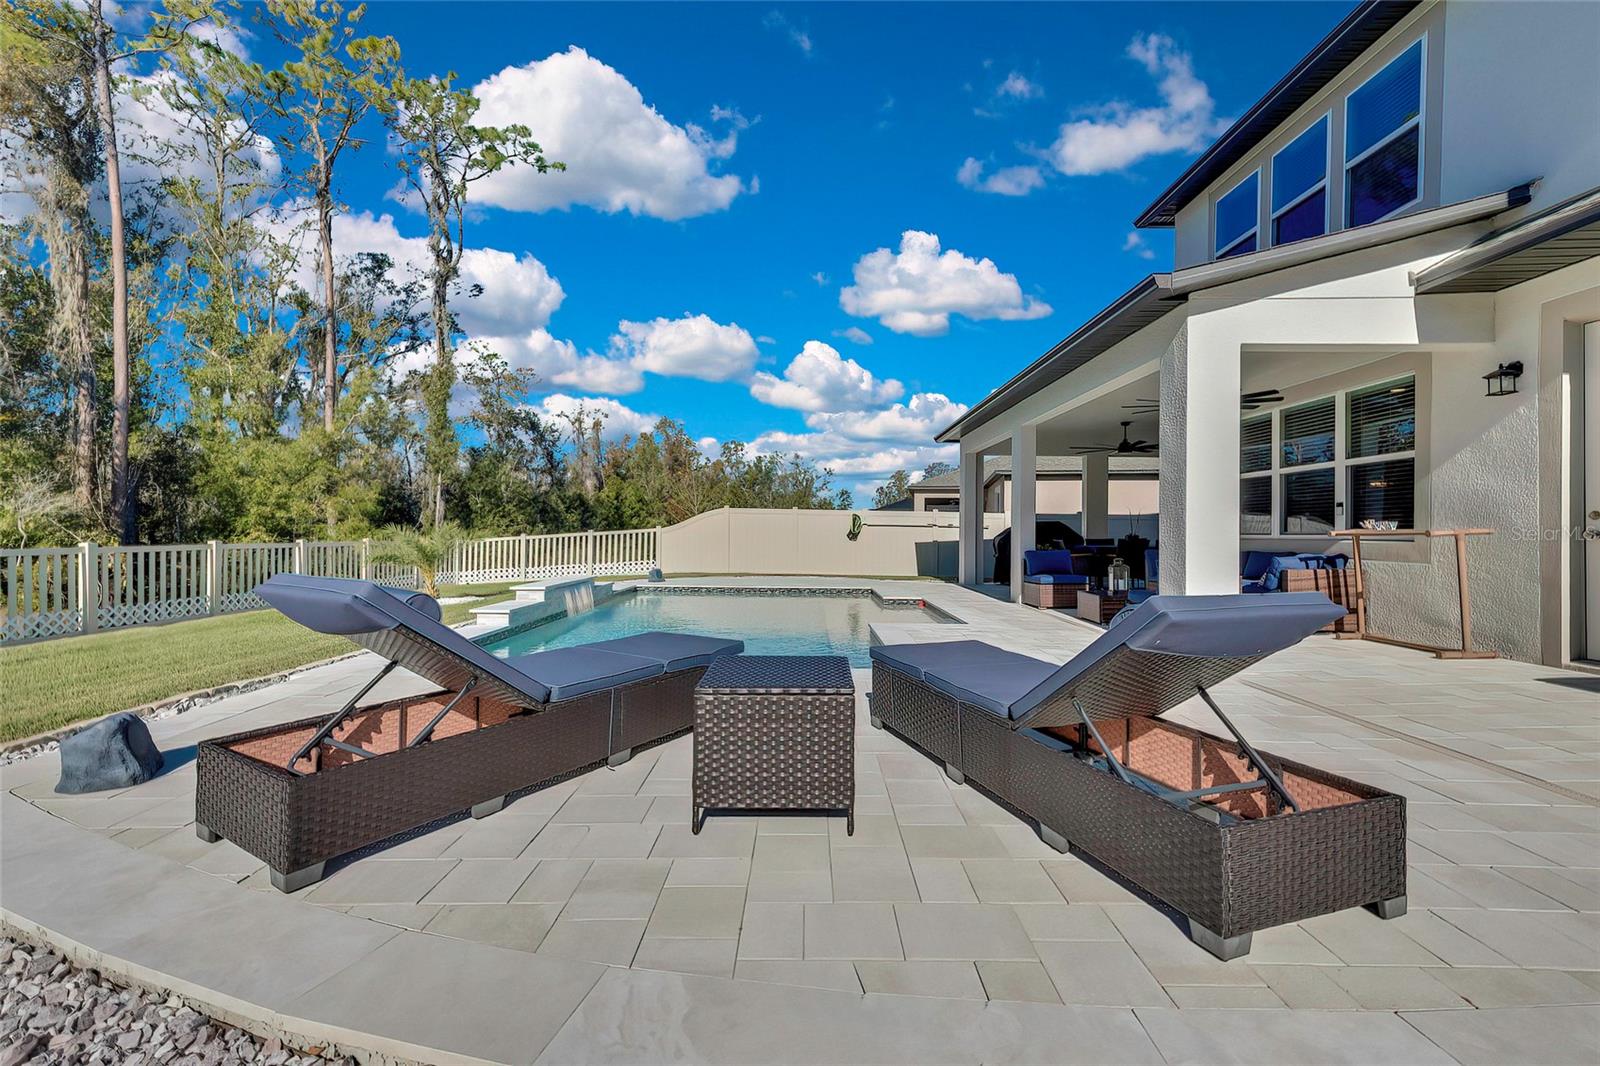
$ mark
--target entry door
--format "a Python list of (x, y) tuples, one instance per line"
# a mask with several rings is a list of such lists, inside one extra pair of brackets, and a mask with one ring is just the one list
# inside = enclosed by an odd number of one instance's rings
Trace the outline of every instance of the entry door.
[(1600, 322), (1591, 322), (1584, 327), (1585, 353), (1584, 381), (1585, 397), (1585, 425), (1583, 443), (1585, 479), (1585, 495), (1583, 505), (1586, 605), (1586, 658), (1600, 661)]

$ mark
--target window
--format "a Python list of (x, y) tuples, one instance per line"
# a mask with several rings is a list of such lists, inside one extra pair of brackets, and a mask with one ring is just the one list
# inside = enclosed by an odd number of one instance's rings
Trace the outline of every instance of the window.
[[(1347, 454), (1350, 458), (1348, 495), (1351, 524), (1411, 528), (1414, 521), (1415, 416), (1416, 406), (1414, 378), (1406, 378), (1352, 391), (1348, 398), (1348, 435)], [(1375, 456), (1385, 457), (1375, 462), (1353, 462)]]
[(1252, 173), (1219, 199), (1215, 207), (1216, 258), (1221, 259), (1256, 251), (1258, 246), (1259, 188), (1259, 171)]
[(1420, 174), (1423, 77), (1423, 40), (1418, 41), (1347, 97), (1346, 105), (1345, 156), (1345, 214), (1348, 227), (1379, 221), (1421, 198)]
[(1247, 419), (1241, 425), (1241, 475), (1241, 506), (1240, 533), (1247, 535), (1270, 535), (1272, 531), (1272, 415), (1268, 414)]
[(1286, 409), (1282, 415), (1281, 465), (1286, 467), (1331, 462), (1335, 459), (1335, 401), (1331, 396)]
[(1282, 475), (1284, 500), (1282, 532), (1287, 535), (1308, 535), (1325, 534), (1334, 530), (1335, 506), (1335, 471), (1331, 466), (1314, 470)]
[(1350, 389), (1240, 421), (1240, 533), (1246, 536), (1321, 536), (1340, 528), (1364, 524), (1377, 528), (1413, 528), (1417, 522), (1416, 503), (1417, 390), (1415, 377), (1408, 375)]
[(1272, 158), (1271, 243), (1279, 245), (1322, 235), (1327, 229), (1328, 116), (1324, 116)]

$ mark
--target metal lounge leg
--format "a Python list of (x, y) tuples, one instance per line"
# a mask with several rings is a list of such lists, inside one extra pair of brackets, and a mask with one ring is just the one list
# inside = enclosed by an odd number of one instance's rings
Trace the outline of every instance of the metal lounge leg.
[(1229, 937), (1224, 937), (1190, 919), (1189, 928), (1191, 938), (1194, 943), (1223, 961), (1227, 961), (1245, 956), (1250, 952), (1252, 934), (1248, 932)]
[(606, 761), (608, 767), (615, 768), (628, 762), (633, 757), (633, 748), (627, 748), (609, 755)]
[(1396, 918), (1406, 914), (1408, 904), (1406, 895), (1400, 895), (1368, 905), (1369, 909), (1380, 918), (1386, 920)]
[(883, 720), (879, 717), (875, 715), (869, 715), (869, 722), (872, 728), (882, 730), (884, 727)]
[(965, 783), (965, 776), (963, 772), (947, 761), (944, 765), (944, 771), (949, 779), (956, 784), (960, 785)]
[(324, 875), (325, 863), (318, 863), (288, 873), (284, 873), (275, 869), (270, 870), (271, 884), (279, 891), (286, 894), (295, 892), (320, 881)]
[(505, 806), (507, 798), (504, 794), (474, 805), (470, 809), (470, 816), (475, 819), (481, 819), (500, 811)]
[(1070, 851), (1070, 844), (1066, 837), (1041, 822), (1038, 826), (1038, 833), (1042, 841), (1050, 847), (1058, 852), (1065, 854)]
[(197, 822), (195, 825), (196, 835), (202, 842), (210, 844), (215, 843), (221, 840), (221, 836), (203, 824)]

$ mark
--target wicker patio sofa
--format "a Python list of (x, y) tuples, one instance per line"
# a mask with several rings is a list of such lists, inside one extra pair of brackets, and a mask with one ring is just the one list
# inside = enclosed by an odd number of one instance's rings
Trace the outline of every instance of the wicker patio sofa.
[(1078, 593), (1088, 588), (1091, 580), (1088, 576), (1075, 572), (1072, 552), (1065, 550), (1035, 550), (1023, 552), (1023, 577), (1022, 600), (1025, 605), (1046, 609), (1067, 608), (1076, 608)]
[[(871, 717), (944, 762), (951, 777), (977, 784), (1037, 822), (1043, 840), (1060, 850), (1079, 849), (1187, 917), (1194, 942), (1225, 960), (1248, 953), (1252, 931), (1364, 904), (1386, 918), (1405, 913), (1405, 802), (1397, 795), (1253, 748), (1213, 700), (1208, 690), (1244, 668), (1316, 631), (1343, 612), (1320, 593), (1285, 593), (1273, 596), (1155, 596), (1120, 616), (1107, 632), (1061, 667), (974, 641), (873, 647)], [(1229, 741), (1157, 717), (1198, 695), (1232, 735)]]
[[(258, 585), (257, 594), (287, 616), (319, 632), (342, 634), (389, 662), (336, 712), (209, 740), (198, 746), (195, 828), (203, 841), (230, 840), (269, 865), (273, 886), (287, 893), (321, 880), (327, 861), (464, 810), (479, 818), (501, 809), (508, 795), (604, 764), (624, 761), (635, 748), (691, 728), (695, 685), (715, 656), (743, 651), (742, 641), (675, 633), (650, 633), (501, 659), (441, 623), (439, 605), (430, 597), (362, 581), (283, 574)], [(378, 682), (399, 665), (440, 687), (420, 697), (364, 702)]]

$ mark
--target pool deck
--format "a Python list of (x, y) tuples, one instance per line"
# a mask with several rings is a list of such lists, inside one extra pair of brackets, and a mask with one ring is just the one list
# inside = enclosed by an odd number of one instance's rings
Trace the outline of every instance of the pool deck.
[[(336, 707), (372, 673), (376, 659), (365, 654), (151, 724), (174, 766), (152, 783), (91, 797), (56, 797), (53, 753), (0, 770), (0, 917), (115, 975), (179, 990), (227, 1018), (307, 1044), (332, 1041), (388, 1059), (461, 1062), (1594, 1062), (1600, 1039), (1600, 678), (1508, 661), (1448, 662), (1385, 645), (1314, 638), (1217, 688), (1218, 700), (1259, 746), (1408, 796), (1410, 914), (1387, 923), (1360, 909), (1256, 933), (1250, 956), (1224, 964), (1192, 945), (1174, 920), (1089, 863), (1045, 848), (1032, 828), (865, 719), (869, 671), (857, 671), (857, 834), (845, 837), (842, 818), (713, 815), (701, 836), (689, 834), (689, 736), (523, 798), (483, 821), (460, 820), (349, 864), (291, 897), (270, 890), (262, 864), (229, 843), (201, 844), (193, 834), (194, 743)], [(682, 583), (806, 587), (868, 584), (886, 598), (922, 597), (967, 625), (875, 624), (882, 642), (975, 639), (1060, 662), (1095, 638), (1095, 628), (944, 583), (747, 577)], [(401, 670), (383, 682), (386, 696), (429, 687)], [(1173, 717), (1214, 729), (1193, 703)]]

